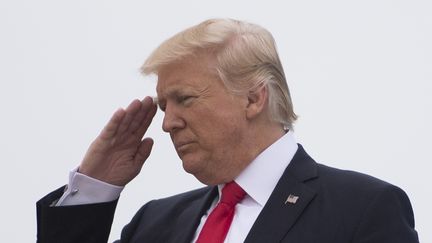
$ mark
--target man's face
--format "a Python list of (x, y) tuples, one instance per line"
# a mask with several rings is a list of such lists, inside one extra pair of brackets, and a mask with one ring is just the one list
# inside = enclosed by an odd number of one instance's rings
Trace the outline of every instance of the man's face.
[(159, 71), (157, 89), (159, 103), (161, 108), (165, 113), (163, 123), (163, 130), (169, 133), (177, 152), (183, 163), (184, 169), (205, 184), (216, 184), (228, 182), (235, 178), (246, 165), (248, 159), (244, 133), (247, 133), (247, 121), (245, 111), (247, 104), (247, 98), (229, 93), (212, 68), (211, 59), (205, 56), (190, 58), (179, 63), (168, 65)]

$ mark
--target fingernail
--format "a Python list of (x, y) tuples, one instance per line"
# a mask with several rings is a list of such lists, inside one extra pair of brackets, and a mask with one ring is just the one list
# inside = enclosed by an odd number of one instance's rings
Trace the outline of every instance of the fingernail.
[(158, 98), (156, 96), (152, 96), (154, 97), (151, 97), (154, 105), (158, 105)]

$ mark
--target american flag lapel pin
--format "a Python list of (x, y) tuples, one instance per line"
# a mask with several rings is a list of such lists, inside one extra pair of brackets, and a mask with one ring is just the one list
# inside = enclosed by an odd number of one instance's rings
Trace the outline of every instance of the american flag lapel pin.
[(289, 203), (291, 204), (295, 204), (299, 198), (300, 197), (292, 194), (290, 194), (287, 199), (286, 198), (285, 204)]

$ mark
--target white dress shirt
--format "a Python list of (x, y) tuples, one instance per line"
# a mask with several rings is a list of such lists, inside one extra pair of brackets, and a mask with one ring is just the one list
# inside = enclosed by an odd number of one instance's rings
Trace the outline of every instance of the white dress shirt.
[[(267, 148), (250, 163), (240, 174), (234, 181), (243, 188), (247, 194), (243, 200), (235, 206), (235, 214), (226, 238), (224, 243), (236, 243), (244, 241), (252, 226), (269, 198), (281, 176), (293, 157), (298, 148), (292, 132), (290, 131)], [(114, 200), (118, 198), (123, 188), (105, 183), (86, 176), (75, 171), (70, 172), (68, 188), (55, 206), (73, 205), (105, 202)], [(208, 216), (216, 206), (219, 201), (222, 189), (224, 185), (218, 185), (219, 197), (215, 199), (208, 211), (201, 219), (201, 221), (195, 233), (193, 242), (195, 242)]]

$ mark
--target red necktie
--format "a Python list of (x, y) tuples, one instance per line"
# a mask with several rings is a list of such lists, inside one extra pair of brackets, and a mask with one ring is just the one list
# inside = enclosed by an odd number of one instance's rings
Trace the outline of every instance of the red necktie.
[(221, 200), (210, 214), (207, 219), (200, 233), (196, 243), (223, 243), (224, 241), (233, 219), (236, 204), (242, 200), (246, 194), (244, 190), (237, 184), (233, 181), (234, 182), (227, 183), (222, 190)]

